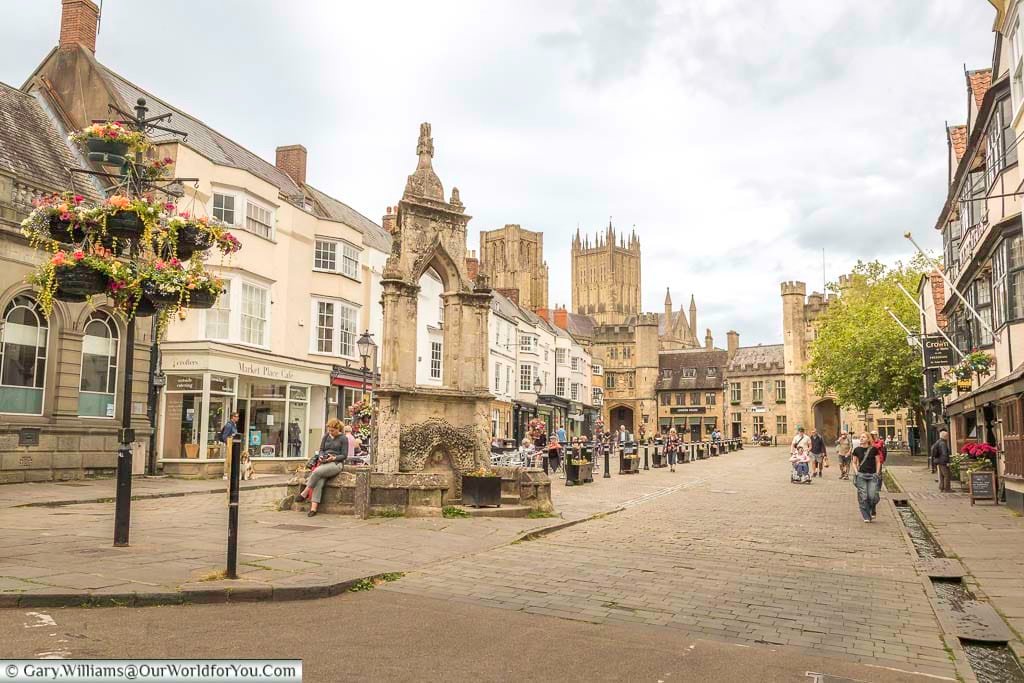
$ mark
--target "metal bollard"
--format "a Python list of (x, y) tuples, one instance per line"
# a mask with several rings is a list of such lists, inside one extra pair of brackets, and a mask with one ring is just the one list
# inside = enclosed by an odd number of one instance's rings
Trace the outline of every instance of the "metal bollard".
[(644, 465), (643, 470), (649, 470), (649, 464), (648, 459), (650, 446), (646, 443), (644, 446)]
[(609, 455), (610, 447), (606, 445), (602, 447), (604, 458), (604, 469), (603, 478), (610, 478), (610, 472)]
[(241, 444), (239, 435), (235, 435), (231, 443), (230, 454), (231, 469), (229, 479), (229, 505), (227, 561), (226, 576), (230, 579), (237, 579), (237, 552), (240, 478), (240, 458)]

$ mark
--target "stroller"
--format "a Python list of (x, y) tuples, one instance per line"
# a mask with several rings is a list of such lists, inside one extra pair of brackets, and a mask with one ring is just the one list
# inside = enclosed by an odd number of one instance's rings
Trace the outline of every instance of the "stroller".
[(792, 454), (790, 460), (792, 466), (791, 477), (791, 483), (798, 484), (811, 484), (811, 478), (809, 472), (809, 458), (802, 448)]

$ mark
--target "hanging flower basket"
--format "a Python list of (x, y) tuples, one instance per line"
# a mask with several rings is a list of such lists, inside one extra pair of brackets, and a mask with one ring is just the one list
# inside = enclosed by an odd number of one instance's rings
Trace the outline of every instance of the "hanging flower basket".
[(145, 225), (142, 219), (135, 211), (125, 210), (115, 212), (107, 217), (106, 222), (106, 232), (113, 237), (121, 239), (136, 239), (141, 236), (145, 228)]
[(90, 161), (108, 165), (123, 165), (129, 152), (143, 149), (146, 145), (146, 138), (142, 133), (130, 130), (118, 122), (105, 122), (93, 124), (69, 136), (71, 141), (85, 146)]
[(209, 309), (214, 306), (219, 296), (219, 293), (214, 293), (207, 290), (195, 290), (189, 293), (188, 303), (188, 307), (194, 309)]
[(49, 220), (49, 231), (53, 239), (61, 243), (68, 244), (79, 244), (86, 238), (86, 231), (81, 223), (76, 220), (64, 220), (56, 216), (52, 216)]
[(55, 274), (57, 289), (54, 296), (59, 300), (72, 302), (85, 301), (87, 297), (105, 292), (107, 288), (107, 277), (105, 273), (84, 263), (73, 265), (69, 264), (56, 267)]
[(208, 250), (213, 246), (214, 240), (213, 236), (207, 231), (202, 229), (196, 224), (189, 223), (183, 226), (177, 233), (176, 255), (180, 260), (185, 261), (189, 260), (197, 252), (202, 252)]
[(956, 386), (955, 380), (942, 379), (934, 383), (934, 389), (937, 395), (942, 396), (946, 396), (951, 395)]
[(165, 287), (152, 281), (147, 280), (142, 282), (141, 288), (144, 298), (157, 306), (168, 306), (177, 304), (181, 296), (180, 290), (173, 289)]
[[(130, 147), (128, 143), (115, 140), (99, 138), (90, 138), (86, 140), (87, 149), (90, 155), (90, 160), (94, 154), (109, 157), (119, 157), (122, 164), (124, 159), (127, 155)], [(109, 161), (115, 161), (113, 158)]]
[(147, 298), (143, 297), (138, 300), (138, 305), (134, 307), (134, 317), (138, 318), (143, 317), (151, 317), (159, 312), (157, 306)]

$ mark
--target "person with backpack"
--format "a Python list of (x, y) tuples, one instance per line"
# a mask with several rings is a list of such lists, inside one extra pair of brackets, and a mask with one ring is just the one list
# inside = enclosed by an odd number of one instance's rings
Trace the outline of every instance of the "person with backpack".
[(228, 480), (231, 458), (230, 445), (233, 437), (239, 433), (237, 425), (239, 420), (239, 414), (236, 412), (232, 412), (228, 421), (223, 425), (215, 440), (224, 445), (223, 447), (225, 463), (223, 479)]

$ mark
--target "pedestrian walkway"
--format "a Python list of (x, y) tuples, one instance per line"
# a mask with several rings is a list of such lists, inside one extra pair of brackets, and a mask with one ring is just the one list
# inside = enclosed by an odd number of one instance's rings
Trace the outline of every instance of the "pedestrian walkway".
[(930, 531), (948, 556), (958, 558), (970, 575), (968, 582), (977, 597), (986, 598), (1016, 632), (1018, 642), (1010, 644), (1020, 657), (1024, 658), (1020, 640), (1024, 630), (1024, 535), (1024, 519), (1003, 505), (996, 506), (990, 502), (978, 502), (971, 507), (969, 497), (954, 483), (954, 493), (939, 493), (937, 481), (924, 463), (913, 466), (890, 468), (890, 472), (914, 508), (927, 524)]
[(680, 630), (692, 635), (748, 645), (790, 646), (881, 667), (951, 679), (958, 673), (948, 653), (959, 646), (955, 639), (945, 639), (892, 505), (884, 501), (874, 524), (861, 523), (853, 483), (839, 479), (835, 465), (809, 485), (790, 485), (787, 448), (762, 448), (683, 467), (684, 476), (694, 476), (666, 495), (652, 495), (641, 505), (528, 542), (497, 547), (486, 552), (434, 564), (385, 587), (387, 591), (595, 623), (637, 623)]
[(346, 589), (351, 583), (372, 575), (409, 571), (436, 562), (507, 544), (525, 534), (633, 506), (704, 479), (716, 462), (741, 456), (735, 453), (678, 467), (676, 474), (660, 468), (629, 476), (597, 477), (592, 485), (568, 487), (557, 476), (552, 480), (553, 500), (560, 517), (535, 519), (356, 518), (321, 514), (312, 520), (297, 511), (276, 511), (275, 504), (284, 497), (284, 477), (257, 478), (241, 493), (239, 581), (227, 581), (219, 574), (225, 565), (227, 529), (225, 482), (146, 478), (133, 481), (133, 495), (144, 497), (132, 504), (131, 547), (112, 548), (114, 481), (105, 479), (71, 483), (21, 484), (0, 487), (0, 605), (69, 604), (89, 600), (138, 604), (174, 601), (281, 599), (320, 596)]

